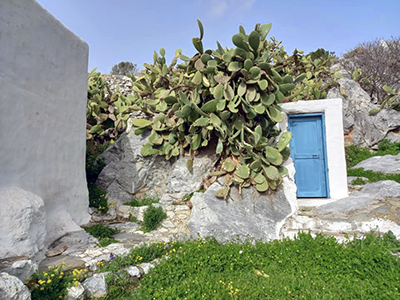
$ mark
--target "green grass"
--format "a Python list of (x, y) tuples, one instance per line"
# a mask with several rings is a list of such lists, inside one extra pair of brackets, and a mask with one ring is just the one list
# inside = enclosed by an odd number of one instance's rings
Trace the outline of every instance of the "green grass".
[(386, 139), (385, 139), (378, 144), (379, 150), (375, 151), (364, 148), (360, 148), (353, 145), (346, 147), (345, 151), (346, 155), (346, 160), (348, 170), (349, 169), (357, 164), (362, 161), (374, 156), (397, 155), (400, 151), (400, 143), (392, 143)]
[(101, 247), (104, 247), (109, 245), (113, 243), (117, 243), (118, 241), (113, 238), (112, 236), (117, 233), (119, 232), (119, 230), (108, 227), (101, 224), (98, 224), (87, 227), (83, 227), (84, 230), (93, 236), (99, 239), (99, 244), (97, 244)]
[(138, 199), (134, 198), (130, 201), (129, 202), (125, 202), (125, 205), (128, 205), (133, 207), (148, 206), (155, 203), (159, 203), (159, 199), (149, 198), (150, 197), (146, 197), (142, 199)]
[(129, 284), (126, 280), (115, 277), (109, 279), (110, 294), (104, 299), (400, 299), (400, 261), (388, 251), (399, 250), (400, 244), (390, 232), (382, 237), (375, 237), (372, 233), (362, 240), (356, 240), (345, 245), (337, 243), (334, 238), (320, 235), (313, 239), (309, 234), (300, 234), (296, 240), (275, 241), (268, 243), (242, 244), (230, 243), (222, 245), (213, 240), (200, 240), (184, 243), (158, 244), (133, 250), (127, 257), (114, 260), (110, 265), (103, 267), (102, 271), (108, 270), (116, 272), (119, 268), (166, 255), (169, 259), (162, 259), (160, 264), (140, 281)]
[(352, 185), (365, 185), (367, 182), (361, 178), (357, 178), (352, 181)]
[(400, 174), (385, 174), (381, 172), (376, 172), (369, 170), (365, 170), (362, 168), (359, 168), (355, 169), (348, 169), (347, 172), (347, 176), (363, 177), (367, 178), (369, 182), (374, 183), (372, 182), (376, 182), (384, 180), (393, 180), (399, 183), (400, 183)]
[[(367, 178), (371, 183), (383, 180), (393, 180), (400, 183), (400, 174), (385, 174), (381, 172), (376, 172), (369, 170), (364, 170), (363, 168), (351, 169), (360, 162), (374, 156), (397, 155), (400, 151), (400, 143), (392, 143), (385, 139), (378, 144), (380, 150), (375, 151), (363, 148), (360, 148), (353, 145), (346, 147), (345, 151), (346, 155), (347, 171), (347, 176), (363, 177)], [(366, 184), (363, 180), (358, 178), (353, 184), (357, 184), (358, 181), (361, 184)]]

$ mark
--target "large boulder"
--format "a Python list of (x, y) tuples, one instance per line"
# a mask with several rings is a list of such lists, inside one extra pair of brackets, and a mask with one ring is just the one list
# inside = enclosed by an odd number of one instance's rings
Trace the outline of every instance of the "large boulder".
[(286, 165), (289, 170), (289, 176), (284, 178), (282, 184), (275, 193), (260, 193), (252, 187), (242, 189), (241, 195), (236, 187), (231, 188), (230, 193), (226, 200), (215, 197), (215, 191), (222, 188), (223, 184), (217, 181), (210, 186), (205, 193), (195, 193), (191, 200), (193, 205), (191, 216), (188, 225), (194, 238), (198, 233), (202, 237), (215, 237), (219, 242), (236, 240), (238, 237), (240, 240), (253, 239), (261, 239), (265, 241), (278, 238), (280, 229), (286, 219), (297, 211), (296, 187), (294, 181), (294, 167), (292, 163), (287, 162)]
[(396, 174), (400, 173), (400, 153), (396, 155), (374, 156), (362, 161), (353, 167), (351, 168), (353, 169), (362, 168), (365, 170), (370, 170), (376, 172), (381, 172), (387, 174)]
[(106, 165), (100, 174), (97, 181), (98, 186), (106, 190), (112, 200), (116, 200), (120, 205), (124, 202), (132, 200), (133, 196), (140, 196), (144, 195), (161, 198), (161, 201), (166, 203), (175, 200), (180, 200), (186, 195), (193, 193), (201, 187), (202, 183), (202, 177), (212, 169), (218, 158), (212, 145), (200, 152), (200, 154), (194, 157), (193, 166), (193, 171), (189, 172), (186, 166), (187, 161), (189, 157), (172, 158), (168, 161), (163, 156), (153, 156), (143, 157), (140, 152), (141, 148), (147, 141), (149, 132), (139, 135), (135, 135), (133, 131), (128, 130), (119, 139), (102, 154), (105, 160)]
[[(367, 92), (364, 91), (358, 83), (348, 78), (343, 78), (338, 80), (340, 87), (336, 87), (330, 90), (326, 98), (341, 98), (343, 101), (343, 123), (346, 145), (353, 144), (362, 147), (371, 147), (375, 145), (390, 134), (394, 134), (400, 127), (400, 114), (398, 111), (391, 109), (383, 109), (378, 114), (373, 116), (369, 114), (369, 111), (378, 105), (373, 104), (370, 97)], [(341, 88), (348, 97), (343, 96), (340, 90)]]
[(44, 248), (46, 236), (46, 214), (43, 200), (38, 196), (30, 192), (17, 188), (11, 187), (0, 190), (0, 201), (1, 205), (0, 214), (0, 258), (4, 258), (14, 256), (26, 256), (31, 258), (39, 251)]
[(0, 300), (29, 300), (31, 299), (31, 295), (28, 288), (24, 285), (22, 281), (16, 277), (8, 274), (4, 272), (0, 273)]

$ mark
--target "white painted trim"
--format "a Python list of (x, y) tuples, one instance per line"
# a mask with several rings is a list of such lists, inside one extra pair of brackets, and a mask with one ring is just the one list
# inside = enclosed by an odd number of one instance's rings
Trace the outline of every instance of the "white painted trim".
[(348, 196), (347, 177), (344, 144), (344, 138), (342, 112), (342, 101), (339, 97), (335, 99), (313, 100), (292, 102), (281, 104), (284, 114), (284, 119), (279, 125), (280, 129), (284, 131), (288, 129), (287, 115), (307, 113), (315, 113), (322, 112), (325, 116), (325, 123), (326, 145), (330, 195), (331, 199), (340, 199)]

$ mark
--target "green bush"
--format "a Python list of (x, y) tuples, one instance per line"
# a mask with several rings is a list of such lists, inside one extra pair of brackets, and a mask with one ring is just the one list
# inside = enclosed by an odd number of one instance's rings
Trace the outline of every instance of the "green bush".
[(352, 185), (365, 185), (366, 183), (366, 181), (361, 178), (357, 178), (352, 181)]
[(63, 299), (67, 292), (67, 288), (79, 282), (84, 280), (87, 276), (87, 269), (75, 269), (71, 271), (67, 271), (63, 272), (63, 268), (65, 263), (52, 267), (48, 267), (48, 270), (40, 273), (37, 271), (33, 274), (31, 278), (27, 278), (25, 283), (31, 291), (31, 296), (32, 300), (46, 300)]
[(115, 234), (119, 233), (119, 230), (108, 227), (101, 224), (97, 224), (87, 227), (83, 227), (84, 230), (93, 236), (99, 239), (99, 246), (104, 247), (108, 245), (114, 243), (119, 242), (112, 237)]
[(138, 199), (134, 198), (130, 201), (125, 203), (125, 205), (128, 205), (134, 207), (146, 206), (150, 205), (154, 203), (159, 203), (159, 199), (149, 198), (150, 197), (146, 197), (142, 199)]
[(98, 209), (100, 212), (105, 213), (108, 211), (109, 206), (108, 199), (106, 196), (106, 191), (102, 189), (98, 188), (96, 184), (88, 184), (89, 198), (89, 207), (93, 207)]
[(151, 204), (145, 212), (144, 217), (142, 229), (145, 232), (149, 232), (157, 228), (157, 227), (161, 221), (167, 217), (166, 213), (163, 211), (162, 207), (155, 207)]

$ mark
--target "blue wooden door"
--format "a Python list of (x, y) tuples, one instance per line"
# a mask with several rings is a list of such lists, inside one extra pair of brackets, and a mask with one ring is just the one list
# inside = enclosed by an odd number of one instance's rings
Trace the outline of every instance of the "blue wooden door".
[(291, 152), (291, 156), (294, 162), (295, 170), (295, 180), (297, 187), (297, 197), (307, 197), (329, 198), (328, 176), (328, 172), (326, 160), (325, 133), (324, 118), (323, 113), (311, 114), (289, 115), (289, 129), (292, 134), (292, 139), (290, 143)]

